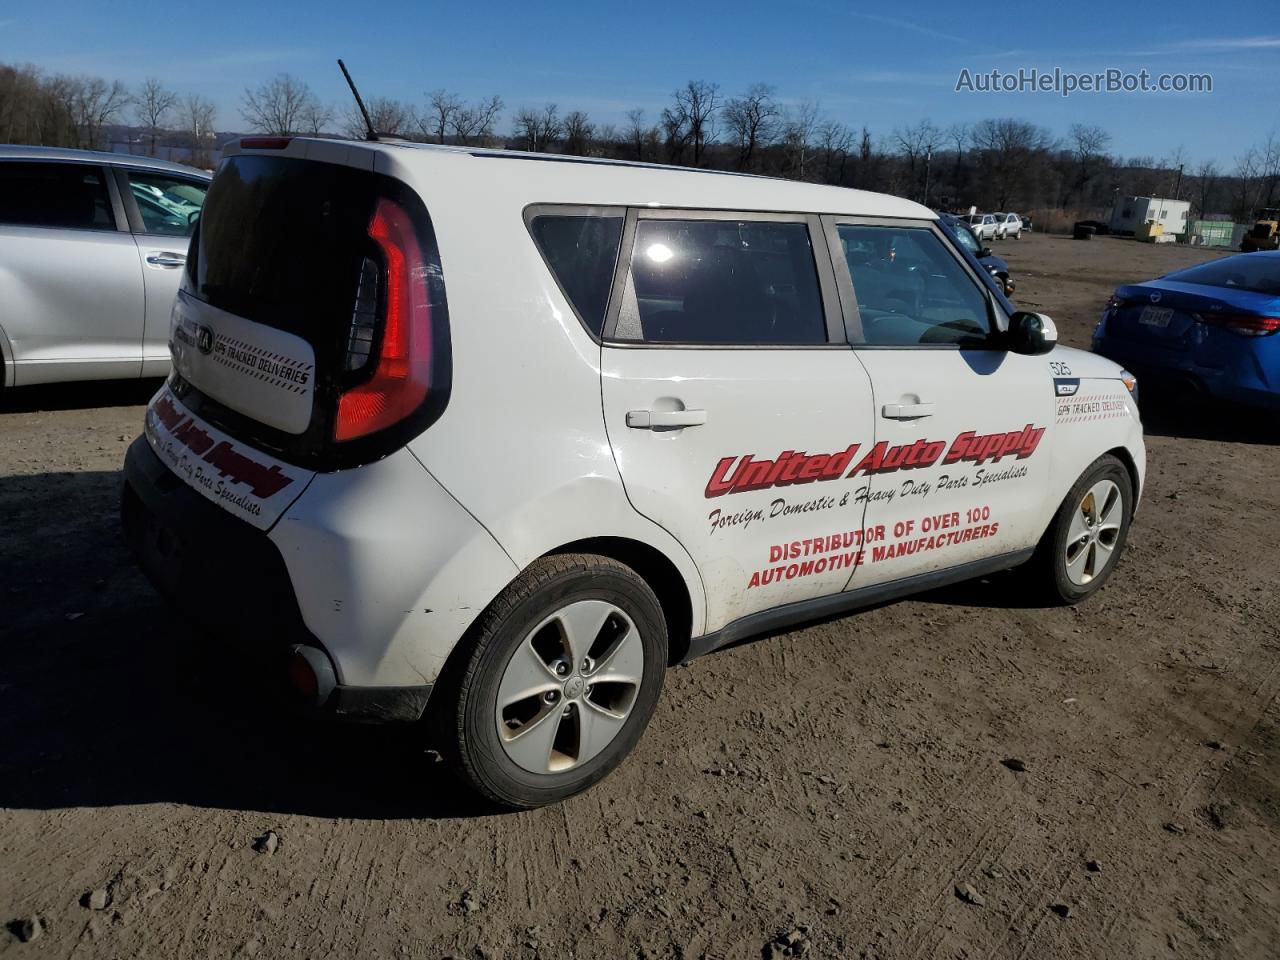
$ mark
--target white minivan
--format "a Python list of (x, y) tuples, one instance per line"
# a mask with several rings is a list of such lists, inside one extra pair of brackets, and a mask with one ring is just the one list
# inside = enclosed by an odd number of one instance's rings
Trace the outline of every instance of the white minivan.
[(971, 255), (951, 242), (929, 209), (891, 196), (756, 177), (494, 150), (296, 138), (246, 138), (228, 149), (208, 195), (171, 320), (172, 376), (152, 401), (127, 459), (123, 514), (129, 539), (148, 574), (202, 629), (280, 645), (295, 684), (315, 702), (349, 718), (421, 721), (466, 782), (492, 802), (522, 808), (560, 800), (600, 780), (633, 748), (656, 706), (666, 669), (741, 638), (1024, 564), (1029, 585), (1049, 602), (1076, 602), (1099, 588), (1117, 564), (1141, 489), (1146, 460), (1132, 377), (1105, 358), (1059, 346), (1047, 316), (1015, 312)]

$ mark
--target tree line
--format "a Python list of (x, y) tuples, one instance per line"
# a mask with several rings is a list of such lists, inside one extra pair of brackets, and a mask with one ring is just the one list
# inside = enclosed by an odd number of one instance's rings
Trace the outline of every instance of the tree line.
[[(1209, 159), (1190, 165), (1181, 146), (1165, 156), (1120, 157), (1111, 151), (1111, 135), (1098, 125), (1076, 123), (1062, 136), (1025, 119), (999, 118), (940, 126), (927, 118), (877, 135), (828, 116), (817, 102), (790, 102), (779, 97), (774, 87), (760, 82), (734, 94), (707, 80), (691, 80), (673, 91), (670, 102), (653, 117), (642, 107), (627, 111), (624, 124), (598, 123), (582, 110), (561, 111), (559, 104), (515, 105), (504, 128), (501, 124), (508, 105), (497, 95), (470, 101), (444, 88), (427, 91), (418, 102), (377, 95), (365, 101), (373, 127), (380, 135), (444, 144), (489, 146), (736, 171), (879, 191), (912, 198), (938, 209), (1038, 211), (1051, 221), (1099, 214), (1120, 198), (1132, 195), (1175, 197), (1191, 201), (1196, 216), (1223, 214), (1248, 222), (1260, 208), (1280, 205), (1280, 138), (1273, 134), (1235, 157), (1228, 169)], [(159, 146), (182, 150), (191, 163), (207, 167), (216, 144), (214, 104), (199, 94), (180, 96), (152, 77), (134, 89), (98, 77), (46, 74), (34, 67), (0, 65), (0, 141), (103, 149), (109, 127), (128, 125), (131, 150), (155, 154)], [(285, 73), (244, 90), (238, 109), (243, 126), (258, 133), (365, 136), (366, 124), (353, 105), (337, 108), (322, 101), (304, 80)]]

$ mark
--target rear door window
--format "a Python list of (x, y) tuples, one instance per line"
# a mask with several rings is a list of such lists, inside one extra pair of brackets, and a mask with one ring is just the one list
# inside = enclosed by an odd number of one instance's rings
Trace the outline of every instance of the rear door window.
[(839, 225), (837, 232), (857, 303), (862, 333), (856, 345), (877, 346), (940, 346), (982, 347), (988, 345), (991, 330), (989, 301), (985, 292), (931, 229), (918, 227)]
[(598, 338), (603, 327), (625, 219), (620, 211), (616, 216), (566, 215), (542, 215), (534, 217), (530, 225), (533, 236), (552, 273), (582, 322)]
[(808, 225), (802, 222), (758, 221), (732, 219), (665, 220), (643, 218), (637, 221), (634, 245), (617, 327), (617, 339), (659, 343), (750, 345), (807, 345), (828, 342), (824, 310)]
[(159, 173), (125, 170), (125, 174), (142, 223), (142, 229), (145, 234), (189, 237), (202, 209), (208, 185), (187, 179)]
[(116, 224), (103, 168), (91, 164), (46, 162), (0, 162), (0, 224), (71, 229), (116, 230)]

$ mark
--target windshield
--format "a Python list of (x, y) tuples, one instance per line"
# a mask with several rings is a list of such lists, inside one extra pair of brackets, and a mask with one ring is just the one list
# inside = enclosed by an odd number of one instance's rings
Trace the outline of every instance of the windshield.
[(965, 227), (963, 223), (959, 223), (954, 226), (953, 232), (959, 244), (965, 248), (976, 256), (980, 252), (980, 247), (970, 230)]
[(1249, 254), (1229, 257), (1168, 274), (1164, 279), (1271, 295), (1280, 296), (1280, 257), (1264, 254)]

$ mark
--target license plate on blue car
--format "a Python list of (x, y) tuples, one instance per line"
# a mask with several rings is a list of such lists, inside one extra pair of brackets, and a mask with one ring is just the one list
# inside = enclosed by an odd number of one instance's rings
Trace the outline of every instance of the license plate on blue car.
[(1144, 306), (1138, 319), (1140, 324), (1161, 328), (1165, 328), (1169, 325), (1173, 312), (1172, 308), (1166, 308), (1151, 306)]

